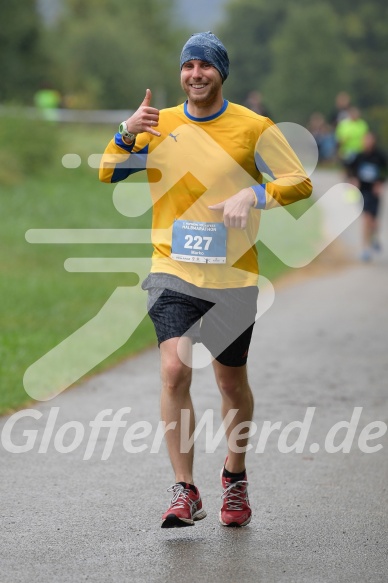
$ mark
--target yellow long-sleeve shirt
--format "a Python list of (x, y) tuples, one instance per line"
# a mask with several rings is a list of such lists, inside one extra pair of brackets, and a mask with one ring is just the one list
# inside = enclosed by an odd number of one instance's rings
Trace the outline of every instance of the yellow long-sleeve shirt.
[[(313, 188), (299, 160), (278, 128), (267, 118), (258, 115), (244, 107), (225, 100), (220, 112), (207, 118), (194, 118), (188, 112), (186, 104), (160, 111), (158, 130), (160, 137), (145, 133), (139, 134), (131, 147), (122, 141), (120, 134), (116, 134), (107, 147), (101, 161), (100, 180), (108, 183), (121, 181), (140, 169), (146, 169), (153, 203), (152, 241), (154, 249), (151, 272), (172, 274), (199, 287), (210, 288), (233, 288), (257, 285), (258, 273), (257, 251), (255, 246), (260, 220), (260, 210), (279, 205), (286, 205), (309, 196)], [(249, 185), (256, 192), (257, 204), (251, 211), (246, 229), (222, 229), (223, 212), (210, 210), (208, 206), (224, 201)], [(226, 237), (226, 252), (217, 252), (215, 259), (208, 248), (213, 246), (213, 235), (219, 239), (222, 248), (222, 239)]]

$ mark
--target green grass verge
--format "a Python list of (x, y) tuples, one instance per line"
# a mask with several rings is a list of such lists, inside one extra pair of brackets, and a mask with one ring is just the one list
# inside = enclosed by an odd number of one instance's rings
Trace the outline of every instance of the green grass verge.
[[(150, 257), (152, 245), (33, 245), (26, 242), (25, 233), (28, 229), (47, 228), (145, 228), (150, 226), (150, 212), (136, 220), (119, 215), (112, 202), (113, 186), (99, 183), (96, 171), (88, 167), (87, 160), (89, 154), (102, 152), (112, 133), (111, 128), (99, 127), (59, 126), (60, 145), (56, 159), (50, 166), (31, 178), (8, 180), (7, 186), (2, 189), (2, 250), (0, 288), (2, 301), (0, 307), (1, 326), (0, 343), (0, 415), (25, 406), (30, 400), (23, 387), (23, 374), (29, 366), (97, 314), (117, 286), (128, 286), (136, 284), (130, 274), (67, 273), (62, 265), (68, 257)], [(87, 374), (91, 375), (106, 368), (156, 342), (153, 327), (147, 315), (135, 333), (122, 347)], [(272, 281), (288, 269), (267, 247), (259, 243), (261, 273)], [(312, 217), (311, 229), (305, 233), (300, 246), (313, 245), (319, 235), (319, 216)], [(78, 169), (64, 169), (61, 163), (62, 154), (70, 152), (78, 153), (83, 160)], [(308, 200), (293, 205), (292, 212), (296, 217), (312, 205)]]

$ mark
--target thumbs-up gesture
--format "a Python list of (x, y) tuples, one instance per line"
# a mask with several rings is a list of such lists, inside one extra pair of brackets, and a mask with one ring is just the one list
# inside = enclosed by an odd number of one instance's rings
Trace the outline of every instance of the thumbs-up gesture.
[(159, 110), (151, 106), (151, 102), (152, 94), (150, 89), (147, 89), (144, 99), (140, 106), (131, 117), (129, 117), (126, 121), (128, 131), (135, 134), (147, 132), (156, 136), (160, 136), (160, 133), (152, 128), (158, 126), (159, 116)]

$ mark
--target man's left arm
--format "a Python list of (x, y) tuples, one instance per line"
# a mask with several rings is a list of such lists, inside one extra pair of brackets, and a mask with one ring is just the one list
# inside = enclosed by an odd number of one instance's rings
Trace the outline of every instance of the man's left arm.
[(255, 153), (255, 161), (257, 169), (267, 182), (261, 184), (257, 183), (248, 188), (244, 188), (228, 199), (218, 204), (208, 207), (213, 210), (223, 210), (224, 225), (228, 227), (241, 228), (246, 228), (249, 214), (252, 208), (261, 210), (287, 205), (310, 196), (312, 192), (312, 184), (297, 156), (278, 127), (267, 118), (267, 126), (257, 142)]
[(257, 169), (265, 179), (265, 183), (252, 185), (256, 198), (255, 209), (269, 209), (279, 206), (284, 206), (309, 197), (312, 192), (312, 184), (298, 157), (278, 127), (269, 120), (268, 124), (257, 143), (255, 154), (255, 161)]

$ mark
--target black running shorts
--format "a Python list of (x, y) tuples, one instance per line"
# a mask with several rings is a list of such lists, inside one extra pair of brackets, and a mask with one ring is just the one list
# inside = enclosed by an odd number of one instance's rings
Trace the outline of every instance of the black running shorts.
[(379, 196), (375, 195), (370, 189), (366, 189), (362, 188), (361, 191), (363, 198), (364, 204), (363, 208), (363, 212), (369, 214), (374, 218), (378, 217), (380, 200)]
[(257, 308), (258, 288), (254, 286), (221, 290), (203, 289), (188, 285), (184, 288), (191, 294), (165, 288), (165, 289), (145, 287), (149, 291), (148, 308), (149, 314), (154, 325), (159, 344), (170, 338), (186, 336), (190, 337), (193, 343), (202, 342), (217, 361), (226, 366), (238, 367), (246, 364)]

